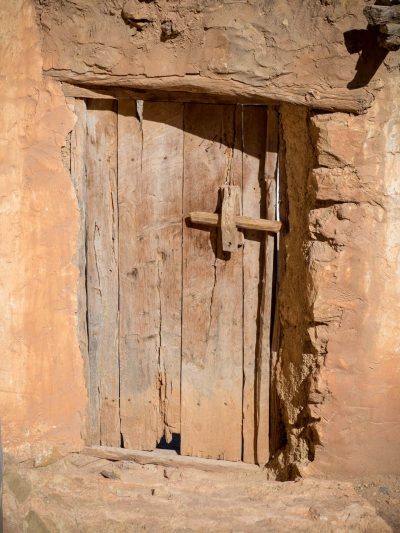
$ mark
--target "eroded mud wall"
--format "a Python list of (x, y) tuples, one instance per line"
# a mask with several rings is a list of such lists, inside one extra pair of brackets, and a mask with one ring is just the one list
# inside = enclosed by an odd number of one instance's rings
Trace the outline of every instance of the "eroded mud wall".
[(394, 80), (388, 79), (369, 114), (354, 116), (342, 113), (318, 114), (293, 106), (281, 106), (283, 215), (285, 229), (282, 235), (282, 253), (280, 295), (281, 344), (275, 376), (281, 414), (285, 430), (284, 447), (271, 463), (287, 476), (329, 473), (336, 475), (356, 475), (364, 473), (398, 472), (400, 468), (399, 380), (400, 370), (398, 318), (400, 314), (399, 255), (400, 228), (399, 223), (399, 111)]
[(310, 332), (313, 345), (323, 361), (310, 398), (310, 414), (318, 421), (316, 439), (323, 445), (316, 450), (315, 460), (307, 472), (319, 471), (356, 474), (364, 472), (400, 472), (400, 387), (399, 319), (400, 315), (400, 248), (399, 199), (400, 173), (400, 112), (396, 76), (386, 78), (385, 85), (368, 114), (355, 117), (339, 114), (316, 116), (312, 118), (311, 130), (315, 136), (318, 167), (312, 172), (311, 181), (316, 190), (316, 200), (309, 219), (312, 240), (309, 252), (310, 270), (314, 285), (313, 306), (313, 320), (316, 325)]
[(78, 223), (78, 210), (70, 178), (63, 168), (60, 151), (68, 132), (74, 124), (74, 117), (68, 110), (63, 96), (56, 82), (42, 77), (41, 43), (32, 3), (27, 0), (0, 1), (1, 108), (0, 121), (1, 138), (0, 149), (1, 188), (0, 295), (2, 314), (0, 333), (0, 401), (4, 450), (23, 457), (53, 453), (53, 447), (76, 447), (80, 444), (85, 406), (85, 391), (82, 360), (76, 338), (76, 292), (78, 271), (74, 264)]

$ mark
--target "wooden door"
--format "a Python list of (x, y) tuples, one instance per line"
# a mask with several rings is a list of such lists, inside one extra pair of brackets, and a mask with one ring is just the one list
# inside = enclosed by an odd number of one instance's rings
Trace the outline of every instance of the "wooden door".
[(275, 218), (275, 177), (277, 142), (276, 112), (266, 107), (101, 100), (71, 102), (78, 116), (78, 124), (71, 141), (79, 134), (86, 139), (71, 157), (71, 169), (83, 207), (86, 238), (86, 297), (81, 300), (87, 307), (88, 380), (91, 411), (90, 431), (92, 443), (150, 450), (180, 438), (180, 453), (187, 455), (260, 463), (268, 461), (270, 328), (274, 238), (263, 233), (246, 231), (244, 248), (232, 253), (223, 252), (218, 229), (190, 225), (187, 215), (192, 211), (218, 212), (220, 208), (219, 190), (225, 183), (238, 185), (242, 193), (243, 214), (259, 218)]

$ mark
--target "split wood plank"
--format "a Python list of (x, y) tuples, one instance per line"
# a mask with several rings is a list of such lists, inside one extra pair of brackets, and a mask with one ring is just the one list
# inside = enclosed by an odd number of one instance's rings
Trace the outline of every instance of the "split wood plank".
[[(182, 365), (181, 436), (181, 454), (236, 461), (241, 460), (242, 362), (242, 253), (238, 252), (234, 254), (223, 253), (215, 227), (208, 230), (184, 226)], [(228, 179), (234, 153), (234, 131), (235, 107), (229, 106), (186, 104), (184, 114), (184, 214), (195, 210), (215, 211), (217, 207), (217, 191)]]
[(149, 450), (154, 448), (164, 435), (168, 443), (174, 433), (180, 433), (180, 363), (181, 339), (182, 195), (183, 108), (181, 104), (144, 103), (142, 120), (137, 114), (132, 101), (119, 101), (119, 172), (120, 250), (120, 350), (121, 372), (121, 430), (125, 447)]
[[(86, 226), (87, 242), (87, 293), (90, 381), (90, 394), (98, 395), (99, 414), (98, 425), (94, 430), (94, 434), (99, 436), (99, 444), (114, 446), (120, 445), (119, 390), (118, 325), (118, 228), (117, 183), (117, 117), (115, 103), (107, 100), (88, 100), (87, 105), (87, 222)], [(92, 397), (91, 401), (95, 404), (96, 400)]]
[(147, 451), (125, 449), (109, 447), (94, 447), (85, 447), (80, 453), (89, 456), (112, 461), (132, 461), (142, 465), (150, 464), (157, 465), (169, 468), (186, 468), (200, 470), (206, 472), (235, 473), (257, 474), (261, 473), (261, 469), (255, 465), (251, 465), (239, 462), (233, 462), (221, 460), (205, 459), (194, 457), (189, 457), (178, 455), (174, 450), (156, 450), (151, 452)]
[[(259, 375), (268, 360), (268, 353), (264, 347), (260, 350), (263, 334), (261, 330), (260, 315), (262, 311), (262, 294), (264, 287), (261, 280), (266, 242), (266, 235), (257, 231), (258, 227), (251, 227), (249, 231), (245, 231), (245, 245), (243, 255), (243, 270), (244, 288), (243, 303), (244, 307), (243, 326), (244, 343), (243, 364), (244, 379), (243, 396), (243, 461), (251, 463), (264, 463), (267, 455), (267, 445), (268, 399), (264, 382), (269, 383), (267, 374)], [(266, 218), (266, 190), (264, 176), (265, 157), (267, 126), (267, 108), (244, 106), (242, 111), (243, 167), (243, 214), (257, 218)], [(269, 222), (275, 227), (280, 226), (275, 222)]]
[(97, 443), (101, 440), (98, 432), (99, 424), (99, 402), (97, 386), (97, 379), (91, 379), (91, 370), (89, 362), (88, 347), (87, 314), (86, 275), (86, 220), (87, 198), (86, 167), (86, 137), (87, 133), (86, 114), (86, 103), (84, 99), (67, 98), (68, 105), (76, 117), (76, 123), (71, 133), (70, 156), (70, 171), (76, 194), (79, 211), (80, 224), (78, 236), (78, 244), (77, 265), (79, 269), (78, 294), (78, 341), (84, 363), (86, 381), (88, 388), (88, 396), (87, 423), (85, 439), (87, 443)]
[[(235, 217), (236, 227), (243, 229), (276, 233), (280, 231), (282, 225), (280, 221), (261, 219), (257, 219), (250, 217), (241, 215)], [(201, 212), (191, 212), (189, 215), (190, 221), (194, 224), (202, 224), (214, 227), (221, 226), (221, 216), (215, 213)]]

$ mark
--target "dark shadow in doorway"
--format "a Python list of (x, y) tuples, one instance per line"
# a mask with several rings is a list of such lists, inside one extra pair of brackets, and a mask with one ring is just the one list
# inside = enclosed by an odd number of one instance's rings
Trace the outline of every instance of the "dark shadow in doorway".
[(172, 433), (172, 439), (170, 443), (166, 443), (165, 434), (157, 444), (156, 449), (172, 450), (178, 452), (176, 453), (180, 454), (180, 448), (181, 438), (180, 434), (176, 433)]

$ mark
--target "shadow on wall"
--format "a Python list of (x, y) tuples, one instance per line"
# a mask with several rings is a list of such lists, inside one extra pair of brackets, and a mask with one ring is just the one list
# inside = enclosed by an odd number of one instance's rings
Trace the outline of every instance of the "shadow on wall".
[(367, 29), (360, 29), (350, 30), (344, 33), (344, 41), (347, 49), (350, 54), (359, 53), (360, 55), (356, 65), (356, 72), (354, 78), (346, 85), (350, 89), (356, 89), (364, 87), (369, 83), (388, 54), (388, 50), (380, 47), (378, 40), (378, 30), (374, 27), (368, 26)]

